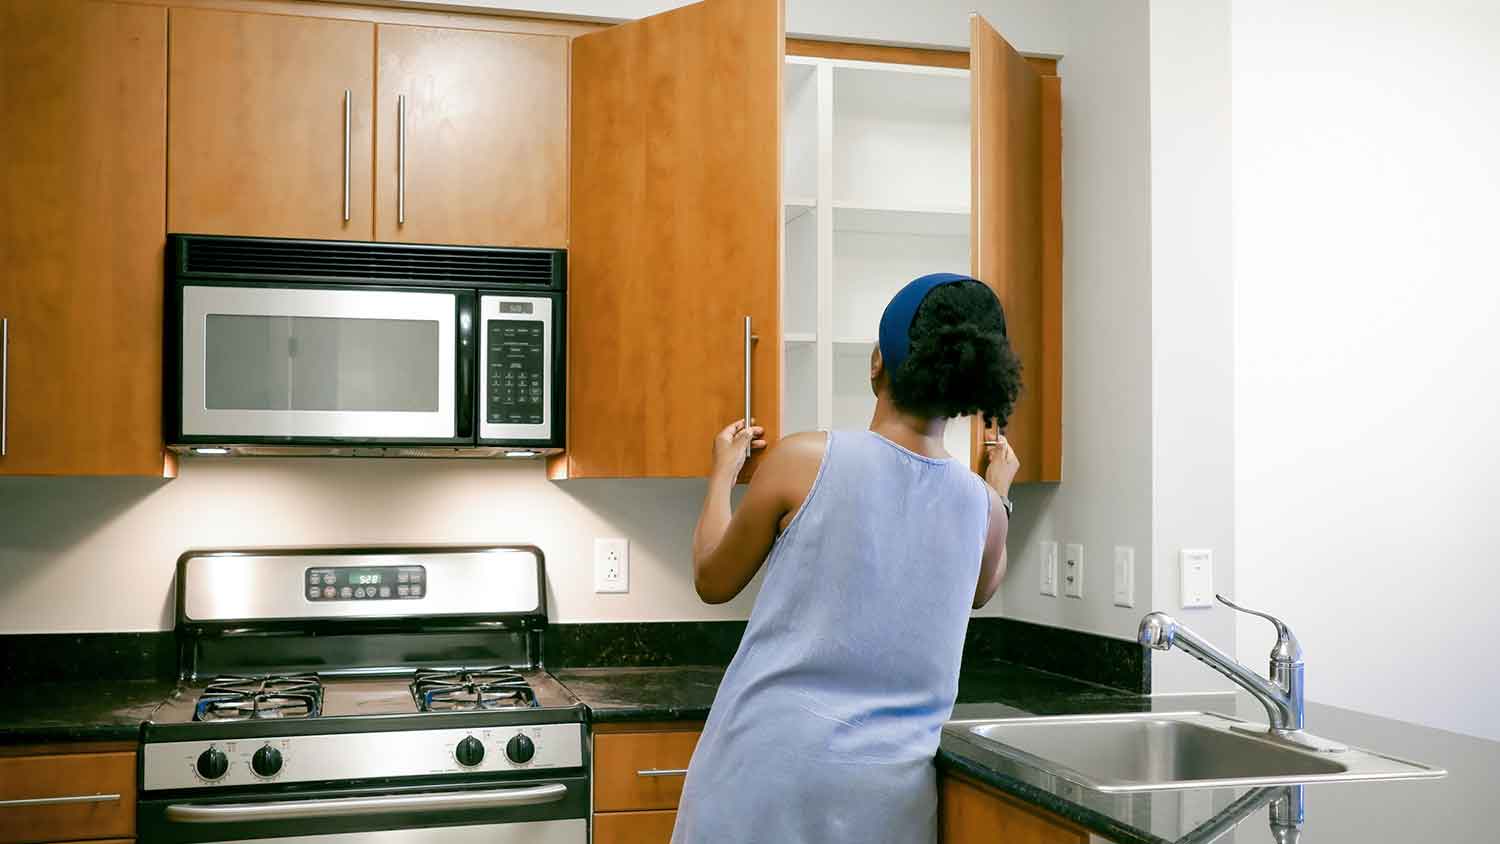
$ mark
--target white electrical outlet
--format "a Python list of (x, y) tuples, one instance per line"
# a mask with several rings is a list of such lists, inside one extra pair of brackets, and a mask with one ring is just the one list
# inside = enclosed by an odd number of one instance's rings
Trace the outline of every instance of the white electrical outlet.
[(1041, 546), (1041, 574), (1040, 593), (1044, 595), (1056, 597), (1058, 593), (1057, 583), (1058, 573), (1058, 543), (1054, 541), (1042, 541)]
[(627, 538), (596, 538), (594, 550), (595, 593), (625, 593), (629, 591), (629, 544)]
[(1208, 549), (1182, 549), (1179, 554), (1181, 570), (1180, 584), (1182, 608), (1205, 608), (1213, 606), (1213, 575), (1212, 551)]
[(1134, 595), (1134, 557), (1133, 548), (1128, 546), (1114, 546), (1114, 562), (1113, 581), (1114, 605), (1129, 608), (1135, 606)]
[(1063, 590), (1066, 597), (1083, 598), (1083, 545), (1074, 543), (1070, 543), (1065, 546), (1063, 573)]

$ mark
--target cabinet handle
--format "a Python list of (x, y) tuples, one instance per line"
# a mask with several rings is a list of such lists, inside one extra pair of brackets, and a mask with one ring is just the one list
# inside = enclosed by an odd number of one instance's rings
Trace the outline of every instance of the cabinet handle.
[[(744, 387), (744, 424), (746, 428), (750, 427), (752, 416), (752, 385), (753, 381), (752, 356), (752, 316), (746, 315), (743, 323), (744, 345), (744, 370), (745, 374)], [(747, 446), (746, 456), (749, 457), (753, 451), (752, 447)]]
[(406, 100), (405, 95), (398, 95), (398, 225), (405, 223), (406, 152)]
[(344, 89), (343, 139), (343, 220), (346, 222), (350, 221), (350, 211), (351, 123), (351, 89)]
[(94, 795), (72, 796), (0, 800), (0, 808), (11, 808), (105, 802), (116, 802), (121, 800), (121, 794), (96, 794)]
[(638, 776), (645, 777), (684, 776), (688, 773), (687, 769), (646, 769), (636, 771)]
[(0, 318), (0, 457), (6, 456), (7, 451), (8, 384), (8, 318)]

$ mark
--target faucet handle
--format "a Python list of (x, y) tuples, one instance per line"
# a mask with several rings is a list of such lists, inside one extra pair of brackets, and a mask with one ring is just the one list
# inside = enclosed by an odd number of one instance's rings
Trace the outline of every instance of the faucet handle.
[(1278, 662), (1289, 663), (1300, 662), (1302, 658), (1302, 650), (1293, 632), (1283, 621), (1267, 613), (1240, 606), (1226, 598), (1221, 594), (1216, 594), (1214, 598), (1234, 610), (1263, 618), (1272, 623), (1276, 629), (1278, 636), (1277, 642), (1271, 653), (1271, 660)]

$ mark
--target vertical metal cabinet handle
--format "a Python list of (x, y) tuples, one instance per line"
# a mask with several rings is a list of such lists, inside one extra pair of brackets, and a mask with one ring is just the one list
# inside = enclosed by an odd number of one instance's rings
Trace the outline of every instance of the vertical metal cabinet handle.
[(0, 318), (0, 457), (6, 456), (7, 451), (8, 384), (8, 318)]
[(406, 151), (406, 100), (405, 95), (398, 95), (398, 224), (404, 224), (405, 220)]
[(0, 808), (11, 808), (109, 802), (117, 802), (121, 800), (121, 794), (98, 794), (90, 795), (0, 800)]
[(351, 153), (351, 90), (346, 88), (344, 92), (343, 137), (343, 220), (346, 222), (350, 221), (350, 195), (351, 187), (350, 183)]
[[(750, 426), (752, 417), (752, 384), (753, 380), (752, 359), (752, 317), (747, 315), (744, 319), (743, 325), (744, 343), (744, 423), (747, 428)], [(752, 453), (751, 447), (747, 446), (747, 457)]]
[(636, 771), (637, 776), (646, 777), (685, 776), (689, 771), (686, 769), (645, 769)]

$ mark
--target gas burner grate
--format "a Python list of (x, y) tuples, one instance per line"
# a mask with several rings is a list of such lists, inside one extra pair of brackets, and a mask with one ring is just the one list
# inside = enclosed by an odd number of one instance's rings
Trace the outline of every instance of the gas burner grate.
[(463, 668), (452, 670), (418, 669), (410, 686), (417, 708), (423, 712), (441, 712), (525, 708), (537, 706), (534, 693), (521, 675), (513, 670), (499, 667), (473, 669)]
[(283, 674), (252, 676), (220, 676), (209, 682), (199, 697), (194, 709), (193, 721), (235, 721), (280, 718), (316, 718), (321, 712), (324, 687), (316, 674)]

